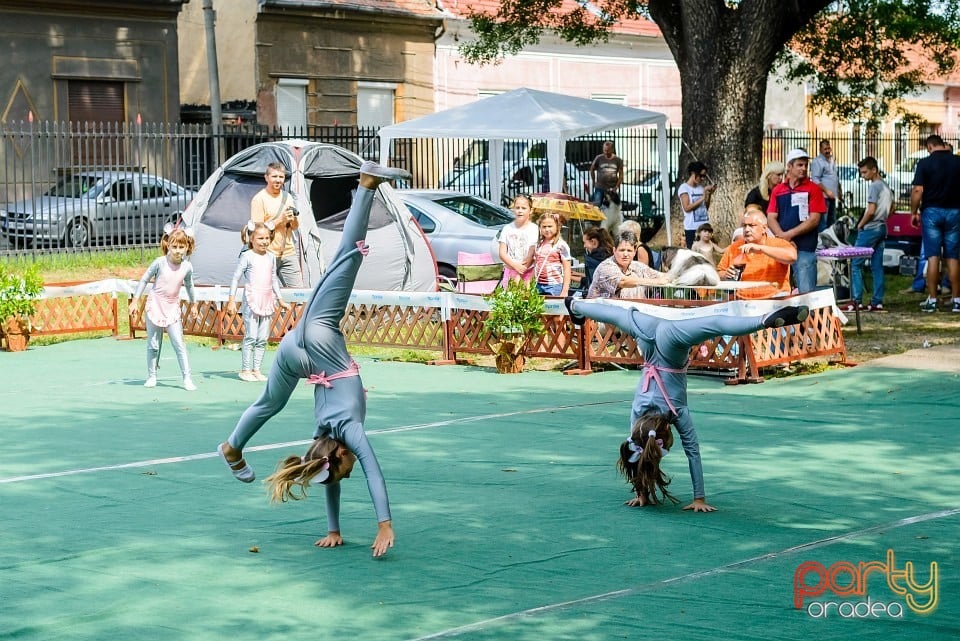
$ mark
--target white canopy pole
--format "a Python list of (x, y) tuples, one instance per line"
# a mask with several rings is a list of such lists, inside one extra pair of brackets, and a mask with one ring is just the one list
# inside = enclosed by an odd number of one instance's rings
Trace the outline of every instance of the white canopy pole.
[(379, 163), (383, 166), (388, 166), (389, 162), (389, 152), (392, 145), (392, 139), (389, 135), (385, 135), (383, 130), (381, 129), (378, 133), (381, 139), (380, 144), (380, 158)]
[(660, 164), (661, 181), (662, 187), (664, 224), (666, 228), (666, 237), (668, 246), (672, 246), (671, 213), (671, 185), (669, 173), (669, 160), (665, 121), (657, 124), (658, 157)]
[(547, 156), (549, 172), (549, 191), (559, 193), (564, 192), (565, 174), (565, 139), (561, 137), (556, 139), (552, 139), (548, 141), (547, 150)]
[(500, 204), (503, 193), (503, 138), (489, 139), (489, 150), (488, 177), (490, 181), (491, 193), (491, 200), (493, 203)]

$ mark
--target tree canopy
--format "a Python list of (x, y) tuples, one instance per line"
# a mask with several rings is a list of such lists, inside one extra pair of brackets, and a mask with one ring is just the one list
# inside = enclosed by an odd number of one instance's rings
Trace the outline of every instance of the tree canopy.
[[(595, 0), (591, 2), (572, 2), (568, 0), (500, 0), (498, 13), (474, 13), (471, 17), (477, 39), (461, 45), (461, 51), (470, 62), (490, 63), (537, 43), (544, 29), (553, 30), (563, 39), (581, 46), (606, 40), (610, 32), (620, 21), (637, 16), (651, 18), (661, 29), (668, 43), (699, 32), (688, 29), (695, 13), (738, 15), (755, 22), (751, 27), (775, 43), (782, 39), (770, 32), (771, 22), (764, 16), (787, 15), (799, 30), (777, 48), (770, 69), (780, 68), (786, 81), (809, 81), (814, 88), (810, 106), (838, 120), (875, 124), (891, 117), (916, 122), (918, 117), (903, 106), (902, 99), (921, 92), (930, 78), (948, 75), (960, 66), (960, 3), (941, 0), (846, 0), (797, 3), (793, 0), (696, 1), (692, 2), (653, 0)], [(689, 21), (680, 14), (680, 4), (696, 5)], [(671, 44), (675, 57), (680, 48)]]
[(565, 40), (581, 45), (605, 40), (618, 22), (638, 16), (648, 17), (658, 26), (676, 62), (681, 81), (684, 149), (681, 165), (695, 157), (714, 168), (713, 175), (726, 186), (714, 194), (714, 209), (720, 210), (720, 221), (734, 227), (745, 192), (757, 179), (761, 157), (766, 88), (771, 71), (779, 64), (790, 81), (806, 80), (815, 90), (810, 106), (839, 120), (873, 123), (892, 117), (905, 118), (901, 99), (924, 88), (924, 80), (953, 71), (959, 63), (955, 51), (960, 45), (960, 7), (951, 0), (616, 0), (499, 0), (495, 11), (470, 15), (476, 39), (462, 44), (461, 52), (470, 63), (489, 63), (538, 43), (544, 30), (552, 30)]

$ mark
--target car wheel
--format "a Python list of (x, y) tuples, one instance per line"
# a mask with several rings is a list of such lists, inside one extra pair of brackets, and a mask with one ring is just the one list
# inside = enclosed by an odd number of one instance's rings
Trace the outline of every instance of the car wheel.
[(64, 237), (64, 246), (74, 248), (88, 248), (91, 244), (92, 236), (89, 222), (83, 219), (73, 219), (68, 223)]
[(441, 277), (451, 279), (449, 280), (456, 281), (456, 268), (446, 264), (438, 264), (438, 272)]

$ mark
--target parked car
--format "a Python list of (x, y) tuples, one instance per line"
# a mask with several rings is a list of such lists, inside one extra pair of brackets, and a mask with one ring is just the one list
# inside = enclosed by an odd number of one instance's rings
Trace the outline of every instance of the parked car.
[(0, 210), (0, 231), (15, 248), (35, 245), (61, 245), (69, 247), (85, 247), (119, 238), (147, 242), (159, 240), (165, 223), (176, 222), (194, 195), (192, 191), (163, 178), (149, 174), (134, 172), (92, 170), (66, 173), (42, 196), (7, 204)]
[(496, 238), (501, 228), (515, 219), (511, 211), (472, 194), (443, 190), (397, 190), (397, 195), (420, 225), (428, 239), (436, 259), (440, 275), (455, 280), (458, 252), (483, 253), (493, 252)]
[[(527, 194), (548, 191), (549, 184), (546, 159), (536, 158), (504, 164), (501, 204), (508, 205), (516, 195), (523, 193)], [(449, 174), (442, 185), (444, 189), (459, 191), (489, 198), (490, 191), (489, 166), (487, 162), (481, 162), (469, 166), (458, 172)], [(565, 166), (565, 176), (566, 180), (565, 193), (583, 199), (587, 196), (586, 189), (587, 175), (576, 168), (575, 164), (567, 162)]]
[(837, 171), (840, 184), (840, 192), (844, 205), (847, 209), (854, 208), (866, 208), (869, 188), (869, 183), (860, 177), (858, 165), (850, 165), (844, 164), (842, 165), (837, 165)]
[(926, 157), (930, 154), (925, 149), (913, 152), (899, 162), (895, 167), (887, 181), (889, 186), (894, 190), (895, 197), (902, 203), (909, 203), (917, 162), (921, 159)]
[(643, 207), (642, 203), (646, 201), (650, 203), (650, 215), (659, 211), (659, 205), (662, 201), (662, 183), (660, 171), (653, 169), (624, 170), (624, 180), (620, 187), (619, 193), (627, 211), (638, 209), (642, 212)]

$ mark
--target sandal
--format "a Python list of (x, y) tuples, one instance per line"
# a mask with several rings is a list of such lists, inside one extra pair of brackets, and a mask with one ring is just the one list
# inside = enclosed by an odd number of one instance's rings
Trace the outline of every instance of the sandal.
[(222, 445), (218, 445), (217, 450), (218, 454), (221, 459), (227, 466), (235, 478), (244, 483), (252, 483), (255, 479), (255, 474), (252, 468), (247, 464), (243, 458), (238, 461), (232, 462), (228, 461), (222, 449)]

